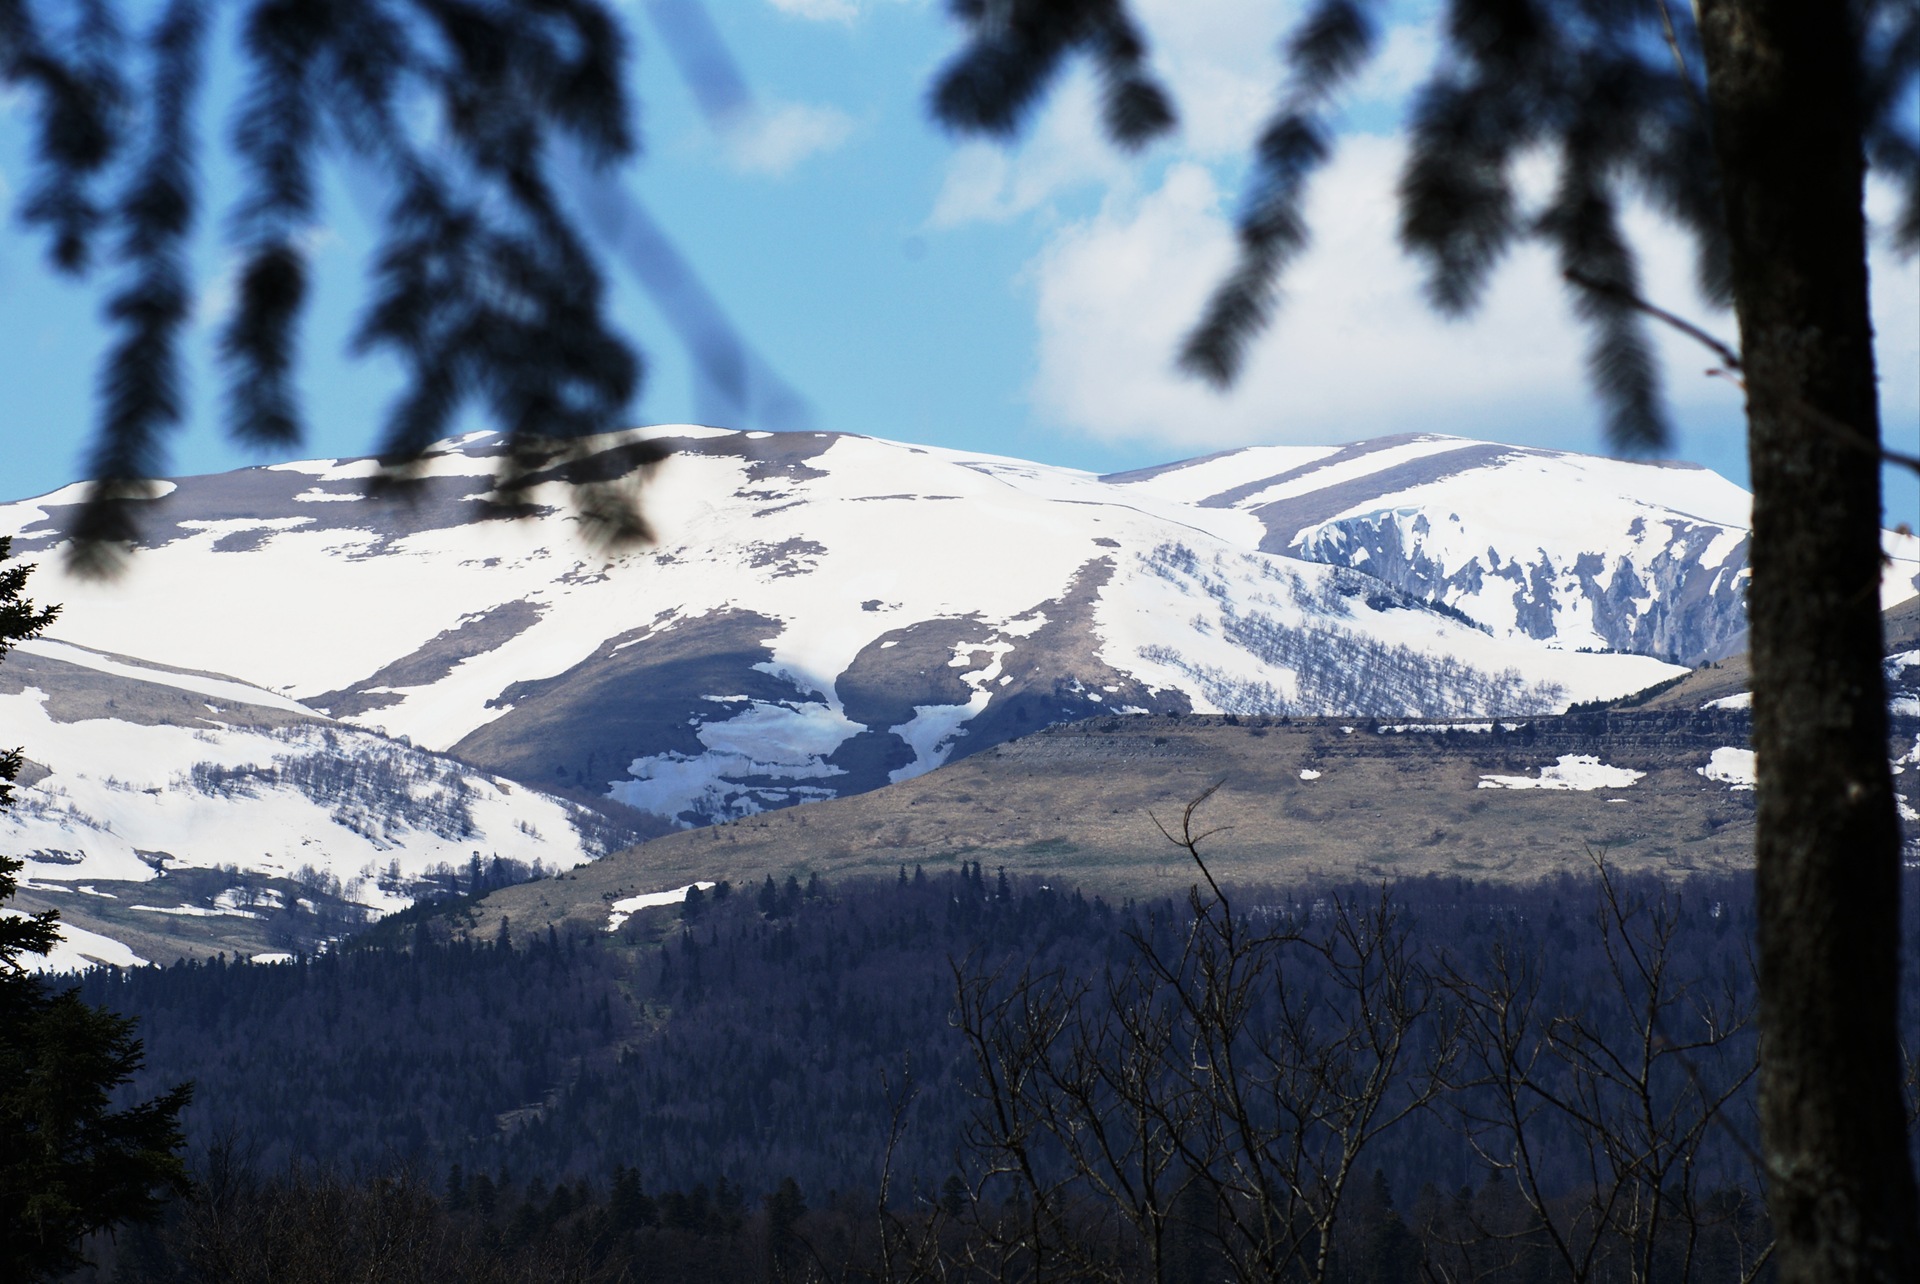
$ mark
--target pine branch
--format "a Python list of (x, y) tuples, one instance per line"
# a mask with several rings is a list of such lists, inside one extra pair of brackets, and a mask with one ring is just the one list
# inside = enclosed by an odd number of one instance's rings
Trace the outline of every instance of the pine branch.
[(1227, 280), (1215, 290), (1200, 320), (1183, 343), (1179, 364), (1186, 371), (1224, 389), (1237, 377), (1252, 339), (1267, 325), (1277, 301), (1281, 274), (1310, 242), (1303, 211), (1311, 178), (1331, 155), (1333, 95), (1372, 53), (1379, 32), (1368, 0), (1320, 0), (1296, 29), (1283, 52), (1289, 83), (1281, 104), (1257, 143), (1253, 184), (1238, 221), (1239, 257)]
[[(171, 0), (151, 33), (152, 69), (147, 95), (152, 107), (144, 156), (118, 208), (122, 232), (118, 253), (127, 278), (107, 301), (106, 313), (116, 335), (100, 371), (99, 422), (89, 460), (88, 509), (118, 489), (138, 484), (158, 471), (160, 434), (181, 422), (184, 404), (180, 386), (178, 338), (193, 301), (184, 244), (193, 224), (196, 202), (192, 119), (201, 77), (206, 14), (202, 0)], [(95, 572), (110, 569), (116, 561), (109, 551), (121, 547), (132, 531), (124, 528), (111, 532), (82, 559), (83, 542), (72, 547), (76, 565)]]
[(1640, 311), (1622, 301), (1620, 295), (1637, 295), (1637, 275), (1633, 255), (1619, 227), (1617, 213), (1609, 196), (1590, 181), (1577, 162), (1570, 161), (1559, 196), (1541, 221), (1543, 232), (1558, 245), (1563, 273), (1608, 283), (1618, 289), (1577, 291), (1576, 310), (1589, 329), (1588, 372), (1593, 391), (1606, 412), (1608, 440), (1618, 449), (1639, 451), (1662, 448), (1672, 437), (1662, 404), (1659, 365), (1642, 326)]
[(1173, 127), (1175, 119), (1169, 98), (1146, 70), (1146, 44), (1120, 0), (1008, 0), (993, 4), (978, 0), (950, 0), (951, 12), (969, 28), (970, 42), (937, 78), (931, 105), (936, 118), (954, 130), (1011, 138), (1017, 134), (1070, 55), (1082, 51), (1093, 58), (1103, 91), (1103, 122), (1109, 137), (1122, 148), (1135, 150)]
[(315, 104), (308, 79), (319, 71), (329, 38), (327, 6), (319, 0), (268, 0), (251, 11), (243, 39), (251, 64), (251, 81), (238, 109), (233, 143), (248, 171), (250, 186), (234, 215), (235, 230), (244, 247), (234, 309), (221, 336), (220, 351), (228, 370), (228, 432), (238, 440), (263, 445), (289, 445), (303, 435), (292, 378), (295, 359), (294, 328), (307, 297), (306, 253), (298, 243), (314, 213), (313, 152), (316, 142)]
[(92, 239), (105, 219), (92, 187), (112, 159), (119, 142), (121, 114), (126, 104), (125, 84), (119, 73), (120, 37), (116, 8), (102, 0), (87, 0), (64, 11), (72, 30), (57, 34), (36, 18), (31, 0), (0, 0), (0, 85), (23, 86), (37, 101), (37, 128), (34, 140), (34, 174), (21, 202), (20, 217), (28, 226), (45, 228), (50, 236), (49, 259), (58, 272), (81, 275), (89, 267)]

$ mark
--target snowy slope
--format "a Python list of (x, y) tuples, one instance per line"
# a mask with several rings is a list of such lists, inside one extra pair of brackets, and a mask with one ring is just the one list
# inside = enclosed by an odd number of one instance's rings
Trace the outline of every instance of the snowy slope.
[[(1272, 493), (1299, 501), (1298, 469), (1359, 451), (1258, 450), (1120, 479), (994, 457), (828, 433), (774, 435), (684, 427), (656, 430), (678, 449), (643, 494), (659, 545), (610, 555), (583, 533), (569, 484), (551, 480), (533, 491), (538, 515), (507, 521), (486, 502), (498, 444), (486, 433), (447, 443), (427, 464), (415, 503), (401, 506), (362, 495), (367, 461), (314, 461), (178, 480), (154, 507), (130, 575), (105, 585), (65, 578), (56, 557), (44, 557), (35, 595), (64, 604), (58, 640), (252, 683), (349, 723), (455, 755), (511, 778), (593, 791), (689, 824), (874, 787), (1054, 721), (1115, 709), (1449, 716), (1538, 712), (1637, 689), (1674, 671), (1653, 657), (1579, 653), (1567, 639), (1459, 617), (1384, 579), (1272, 546)], [(54, 549), (75, 492), (0, 507), (0, 527), (27, 556)], [(1738, 491), (1708, 473), (1682, 473), (1706, 498), (1657, 492), (1730, 518)], [(1484, 490), (1439, 489), (1429, 522), (1459, 511), (1484, 530)], [(604, 474), (622, 473), (631, 435), (597, 440)], [(1321, 469), (1337, 499), (1353, 468)], [(1643, 473), (1664, 485), (1671, 469), (1606, 464)]]
[[(1257, 546), (1267, 551), (1360, 569), (1417, 595), (1452, 605), (1501, 636), (1550, 640), (1568, 648), (1613, 649), (1672, 658), (1689, 665), (1724, 656), (1743, 647), (1750, 495), (1698, 466), (1639, 463), (1430, 435), (1408, 435), (1335, 448), (1252, 448), (1108, 479), (1129, 489), (1254, 519)], [(1890, 534), (1883, 606), (1915, 596), (1920, 553), (1912, 537)]]
[[(88, 897), (151, 916), (154, 932), (165, 936), (167, 917), (261, 919), (260, 908), (280, 905), (277, 892), (240, 900), (230, 893), (242, 883), (290, 879), (376, 913), (404, 908), (421, 877), (441, 865), (463, 866), (474, 854), (561, 869), (595, 858), (633, 837), (582, 807), (361, 729), (334, 723), (281, 696), (227, 678), (165, 670), (53, 640), (19, 643), (0, 668), (0, 740), (27, 747), (28, 760), (9, 810), (0, 813), (0, 850), (25, 858), (22, 887)], [(57, 963), (80, 957), (123, 963), (111, 938), (75, 926)], [(192, 880), (197, 893), (187, 901), (177, 889), (184, 871), (231, 872), (231, 877)]]

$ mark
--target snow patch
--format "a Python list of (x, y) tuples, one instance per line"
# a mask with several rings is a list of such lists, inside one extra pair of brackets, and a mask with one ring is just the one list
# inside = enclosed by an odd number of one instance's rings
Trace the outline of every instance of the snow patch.
[(1753, 750), (1734, 747), (1720, 747), (1713, 750), (1707, 765), (1696, 769), (1699, 774), (1708, 779), (1727, 784), (1736, 790), (1752, 790), (1755, 786), (1755, 755)]
[[(324, 721), (323, 716), (297, 702), (264, 689), (231, 679), (199, 674), (182, 673), (117, 659), (86, 648), (48, 638), (17, 642), (14, 647), (22, 653), (59, 661), (110, 676), (129, 679), (239, 703), (303, 714)], [(222, 711), (209, 703), (208, 708), (217, 713)]]
[[(41, 973), (63, 973), (80, 972), (97, 965), (128, 968), (145, 965), (148, 961), (136, 954), (124, 943), (62, 921), (58, 925), (59, 939), (51, 952), (45, 955), (23, 955), (21, 961), (29, 971)], [(22, 917), (17, 911), (0, 909), (0, 916)]]
[(166, 907), (135, 904), (127, 907), (132, 910), (177, 916), (219, 918), (229, 917), (251, 919), (262, 919), (262, 915), (239, 909), (221, 909), (182, 905)]
[(1556, 764), (1542, 767), (1537, 777), (1483, 774), (1477, 788), (1558, 790), (1587, 792), (1602, 789), (1629, 787), (1645, 776), (1646, 772), (1608, 765), (1591, 755), (1566, 754), (1560, 756)]
[(822, 703), (778, 704), (757, 701), (732, 718), (698, 724), (695, 734), (708, 751), (695, 757), (675, 750), (630, 761), (626, 778), (607, 782), (610, 795), (624, 803), (683, 824), (738, 818), (765, 810), (766, 806), (833, 796), (834, 789), (792, 783), (844, 775), (845, 770), (825, 760), (847, 739), (865, 729), (834, 707)]
[(680, 903), (684, 902), (690, 890), (697, 887), (703, 892), (717, 885), (712, 881), (698, 881), (667, 891), (641, 894), (617, 900), (610, 905), (609, 920), (605, 930), (610, 932), (619, 929), (636, 912), (643, 909)]

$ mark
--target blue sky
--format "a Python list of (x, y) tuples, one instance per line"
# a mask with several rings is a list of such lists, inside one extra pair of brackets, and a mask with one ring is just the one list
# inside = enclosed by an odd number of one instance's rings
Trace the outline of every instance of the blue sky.
[[(1273, 93), (1276, 43), (1296, 6), (1276, 0), (1137, 0), (1159, 71), (1181, 108), (1182, 132), (1136, 157), (1119, 155), (1099, 137), (1085, 71), (1070, 73), (1015, 148), (951, 139), (926, 118), (926, 87), (959, 38), (938, 0), (708, 0), (708, 10), (755, 98), (723, 128), (706, 120), (668, 57), (643, 0), (628, 0), (645, 155), (623, 176), (769, 371), (804, 400), (811, 426), (1014, 455), (1108, 472), (1255, 442), (1331, 443), (1418, 429), (1594, 452), (1603, 448), (1564, 294), (1544, 255), (1524, 250), (1506, 264), (1477, 319), (1449, 325), (1424, 309), (1416, 270), (1393, 248), (1391, 192), (1399, 157), (1398, 110), (1432, 60), (1430, 5), (1401, 5), (1379, 61), (1349, 97), (1345, 143), (1314, 198), (1315, 247), (1290, 277), (1286, 307), (1233, 394), (1222, 397), (1173, 373), (1174, 346), (1230, 255), (1229, 221), (1250, 138)], [(102, 345), (95, 286), (51, 279), (37, 243), (13, 231), (0, 237), (0, 438), (7, 450), (6, 498), (37, 493), (73, 480), (92, 417), (92, 370)], [(338, 174), (311, 240), (320, 289), (302, 336), (310, 436), (297, 455), (353, 455), (371, 449), (397, 376), (387, 364), (344, 356), (372, 235)], [(223, 440), (209, 342), (226, 303), (228, 266), (215, 209), (202, 219), (191, 420), (171, 443), (170, 472), (205, 472), (264, 460)], [(642, 289), (615, 269), (617, 310), (650, 367), (635, 422), (713, 421), (768, 427), (756, 408), (726, 408), (701, 395), (686, 351)], [(1920, 447), (1920, 267), (1875, 254), (1875, 299), (1887, 434), (1894, 443)], [(1674, 453), (1745, 480), (1738, 391), (1701, 373), (1710, 362), (1683, 341), (1662, 338), (1678, 435)], [(1683, 240), (1649, 212), (1634, 212), (1649, 295), (1731, 337), (1734, 325), (1693, 296)], [(10, 209), (25, 176), (23, 103), (0, 101), (0, 199)], [(1920, 520), (1920, 487), (1890, 477), (1888, 523)], [(207, 167), (216, 205), (229, 189), (221, 164)], [(219, 68), (211, 98), (226, 102), (230, 68)]]

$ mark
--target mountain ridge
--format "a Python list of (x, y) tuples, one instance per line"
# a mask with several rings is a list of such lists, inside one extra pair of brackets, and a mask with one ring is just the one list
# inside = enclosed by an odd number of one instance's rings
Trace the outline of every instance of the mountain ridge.
[[(535, 811), (593, 803), (629, 834), (741, 820), (793, 805), (881, 790), (1059, 723), (1129, 714), (1413, 719), (1538, 719), (1578, 702), (1613, 699), (1686, 672), (1669, 657), (1722, 645), (1741, 628), (1746, 493), (1710, 473), (1417, 433), (1331, 447), (1254, 447), (1108, 477), (1001, 457), (833, 433), (752, 433), (681, 425), (583, 442), (584, 474), (638, 496), (661, 538), (647, 550), (608, 550), (586, 529), (580, 489), (556, 475), (534, 480), (511, 520), (492, 494), (500, 440), (477, 433), (436, 445), (400, 504), (368, 497), (373, 460), (303, 460), (160, 484), (127, 577), (107, 586), (71, 578), (57, 557), (78, 489), (0, 506), (17, 553), (41, 559), (34, 595), (66, 606), (49, 644), (88, 659), (60, 681), (108, 683), (112, 664), (132, 665), (159, 690), (176, 670), (242, 686), (261, 707), (366, 756), (372, 776), (443, 771), (515, 784)], [(0, 741), (49, 736), (32, 687), (18, 681), (0, 693)], [(30, 880), (62, 882), (55, 841), (0, 819), (0, 842), (28, 857)], [(262, 788), (278, 750), (253, 727), (249, 763), (209, 757)], [(1890, 534), (1889, 600), (1914, 596), (1915, 551)], [(41, 761), (42, 802), (86, 763)], [(133, 725), (99, 695), (85, 724)], [(178, 714), (185, 735), (214, 735), (188, 701)], [(520, 853), (565, 868), (592, 853)], [(674, 451), (642, 490), (658, 442)], [(353, 844), (309, 826), (310, 842)]]

